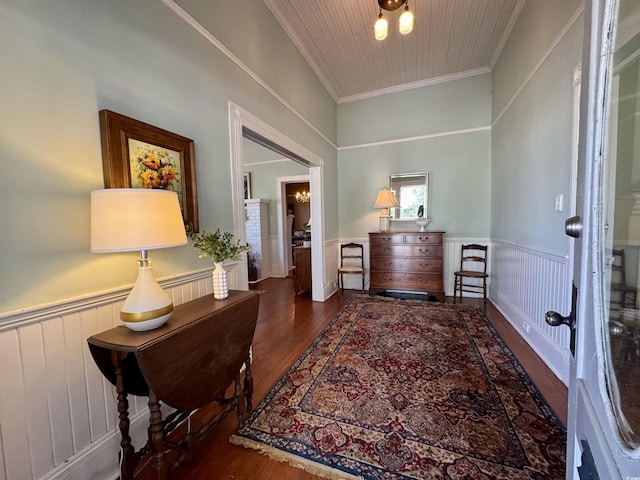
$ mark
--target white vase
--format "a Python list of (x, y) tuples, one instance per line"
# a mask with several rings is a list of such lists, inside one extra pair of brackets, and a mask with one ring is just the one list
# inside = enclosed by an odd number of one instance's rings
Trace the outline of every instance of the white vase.
[(227, 279), (227, 275), (226, 271), (223, 266), (222, 262), (215, 262), (215, 268), (212, 273), (213, 279), (213, 294), (215, 299), (226, 299), (229, 295), (229, 291)]

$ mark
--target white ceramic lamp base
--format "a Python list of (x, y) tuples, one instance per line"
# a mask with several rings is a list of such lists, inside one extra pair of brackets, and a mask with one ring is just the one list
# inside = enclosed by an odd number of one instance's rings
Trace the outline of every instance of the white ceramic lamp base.
[(136, 283), (122, 306), (120, 313), (120, 317), (124, 325), (130, 329), (136, 331), (145, 331), (160, 327), (169, 319), (173, 311), (173, 304), (170, 298), (167, 294), (157, 282), (153, 274), (150, 264), (150, 260), (139, 260), (138, 277)]

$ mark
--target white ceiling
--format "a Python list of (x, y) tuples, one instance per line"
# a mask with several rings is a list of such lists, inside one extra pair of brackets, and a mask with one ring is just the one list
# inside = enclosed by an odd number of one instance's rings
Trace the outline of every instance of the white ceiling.
[(334, 99), (341, 102), (490, 71), (493, 67), (526, 0), (409, 0), (409, 6), (415, 16), (413, 33), (402, 35), (397, 31), (397, 21), (402, 10), (383, 13), (389, 22), (389, 35), (384, 41), (374, 40), (373, 27), (379, 11), (377, 0), (264, 0), (267, 6), (309, 63)]

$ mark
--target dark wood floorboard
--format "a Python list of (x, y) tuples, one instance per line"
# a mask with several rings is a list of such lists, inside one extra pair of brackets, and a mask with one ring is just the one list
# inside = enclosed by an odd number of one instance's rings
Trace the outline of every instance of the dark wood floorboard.
[[(324, 303), (312, 302), (307, 294), (295, 296), (292, 278), (284, 279), (269, 279), (255, 284), (250, 288), (261, 291), (259, 316), (253, 346), (254, 406), (258, 403), (341, 309), (349, 298), (361, 292), (346, 290), (333, 296)], [(237, 427), (236, 417), (232, 414), (213, 430), (199, 446), (188, 461), (176, 469), (172, 478), (182, 480), (283, 480), (307, 480), (320, 478), (282, 462), (277, 462), (253, 450), (230, 444), (228, 440)], [(493, 305), (488, 302), (485, 308), (487, 316), (562, 422), (566, 424), (567, 406), (567, 389), (551, 372)], [(200, 423), (215, 412), (209, 411), (193, 415), (192, 430)], [(141, 479), (152, 478), (151, 468), (145, 468), (135, 477)], [(483, 302), (465, 299), (465, 303), (473, 303), (481, 306)]]

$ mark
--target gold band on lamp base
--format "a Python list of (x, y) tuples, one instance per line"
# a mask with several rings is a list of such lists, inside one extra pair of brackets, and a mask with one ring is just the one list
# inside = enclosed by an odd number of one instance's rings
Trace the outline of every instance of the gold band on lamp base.
[(142, 322), (155, 319), (172, 313), (174, 308), (172, 303), (165, 307), (151, 311), (143, 312), (130, 312), (120, 311), (120, 317), (123, 322), (131, 323), (135, 323)]

